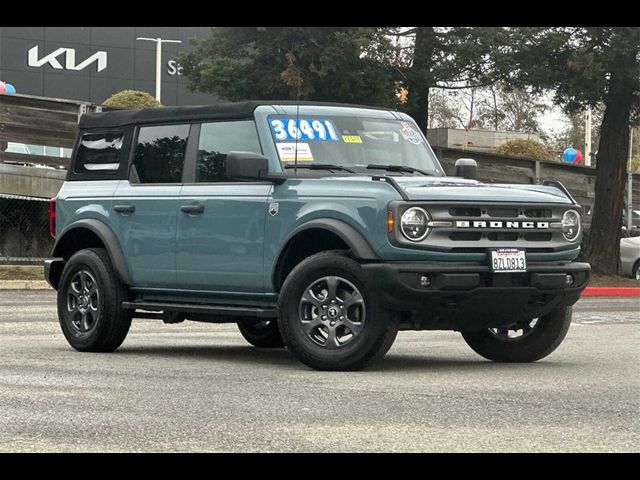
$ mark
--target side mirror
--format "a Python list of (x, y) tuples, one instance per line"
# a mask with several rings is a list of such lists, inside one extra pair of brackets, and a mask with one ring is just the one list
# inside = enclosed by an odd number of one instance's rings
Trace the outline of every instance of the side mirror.
[(477, 162), (472, 159), (458, 159), (455, 165), (455, 176), (461, 178), (473, 180), (477, 180), (478, 172)]
[(258, 181), (267, 179), (269, 170), (269, 162), (267, 158), (259, 154), (247, 152), (229, 152), (226, 159), (226, 174), (229, 180), (253, 180)]

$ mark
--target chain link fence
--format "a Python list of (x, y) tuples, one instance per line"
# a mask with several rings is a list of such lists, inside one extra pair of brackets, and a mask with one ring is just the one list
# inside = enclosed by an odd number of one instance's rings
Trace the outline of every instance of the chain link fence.
[(49, 257), (53, 246), (53, 240), (49, 233), (48, 200), (39, 198), (0, 194), (0, 264), (40, 264)]

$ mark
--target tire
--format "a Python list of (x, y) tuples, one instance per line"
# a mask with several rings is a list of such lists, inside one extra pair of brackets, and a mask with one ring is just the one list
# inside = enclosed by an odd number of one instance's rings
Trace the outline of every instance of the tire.
[(280, 333), (277, 320), (261, 321), (254, 319), (243, 319), (238, 321), (238, 327), (240, 332), (247, 342), (258, 348), (267, 349), (283, 348), (285, 345)]
[(632, 278), (636, 280), (640, 281), (640, 260), (638, 260), (634, 265), (632, 271)]
[[(477, 353), (486, 359), (501, 363), (531, 363), (547, 357), (557, 349), (564, 339), (570, 327), (572, 316), (572, 307), (561, 307), (538, 319), (505, 329), (489, 329), (476, 332), (462, 332), (463, 337), (469, 346)], [(517, 331), (523, 331), (522, 336), (514, 338), (506, 338), (510, 332)]]
[(290, 273), (283, 285), (280, 296), (280, 316), (279, 325), (283, 340), (294, 356), (307, 366), (320, 371), (350, 371), (359, 370), (381, 359), (392, 346), (398, 331), (398, 315), (384, 310), (366, 282), (360, 265), (341, 251), (326, 251), (313, 256), (303, 261)]
[[(113, 352), (119, 348), (127, 336), (132, 321), (132, 313), (122, 309), (122, 302), (129, 299), (129, 290), (120, 280), (113, 267), (105, 249), (85, 249), (74, 254), (65, 265), (61, 277), (57, 298), (57, 302), (59, 321), (64, 335), (71, 347), (82, 352)], [(81, 295), (85, 291), (90, 291), (89, 295)]]

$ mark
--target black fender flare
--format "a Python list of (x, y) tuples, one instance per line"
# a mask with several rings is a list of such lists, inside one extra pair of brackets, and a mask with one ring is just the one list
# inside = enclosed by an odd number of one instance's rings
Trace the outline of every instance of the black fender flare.
[(273, 286), (276, 284), (276, 277), (281, 261), (282, 257), (290, 243), (296, 236), (305, 231), (313, 229), (319, 229), (326, 230), (334, 234), (343, 240), (358, 260), (371, 261), (375, 261), (379, 259), (367, 240), (357, 229), (343, 221), (330, 218), (323, 218), (309, 221), (301, 225), (291, 232), (282, 244), (276, 256), (276, 260), (273, 266), (271, 277)]
[(61, 246), (68, 234), (79, 229), (85, 229), (90, 231), (96, 235), (101, 241), (104, 244), (113, 266), (123, 283), (130, 286), (134, 284), (125, 260), (125, 257), (115, 234), (107, 225), (100, 221), (95, 219), (82, 219), (71, 224), (64, 229), (55, 243), (52, 252), (52, 257), (57, 258), (61, 257)]

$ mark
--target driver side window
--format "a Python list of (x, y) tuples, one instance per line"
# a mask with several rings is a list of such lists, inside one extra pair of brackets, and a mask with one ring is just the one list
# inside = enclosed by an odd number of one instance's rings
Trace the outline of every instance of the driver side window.
[(262, 154), (255, 123), (255, 121), (245, 121), (221, 122), (202, 124), (201, 129), (196, 168), (196, 183), (220, 183), (228, 181), (226, 174), (226, 158), (228, 153), (232, 151), (241, 151)]

